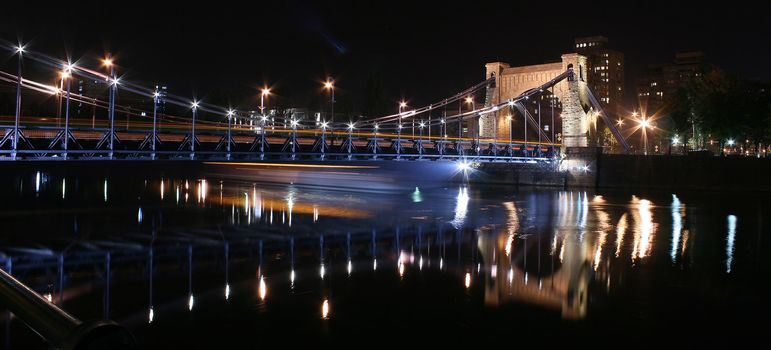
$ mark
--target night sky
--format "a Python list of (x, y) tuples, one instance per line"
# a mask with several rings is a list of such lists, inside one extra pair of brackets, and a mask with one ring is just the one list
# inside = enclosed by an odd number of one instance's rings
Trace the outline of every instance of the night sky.
[[(31, 49), (63, 57), (67, 51), (75, 59), (100, 56), (107, 51), (115, 54), (125, 78), (150, 86), (158, 81), (168, 85), (171, 93), (247, 108), (259, 104), (257, 88), (267, 82), (277, 95), (271, 103), (304, 107), (321, 94), (320, 83), (327, 76), (335, 77), (338, 94), (356, 109), (362, 108), (367, 80), (380, 81), (396, 112), (398, 99), (406, 98), (412, 106), (427, 104), (482, 80), (485, 62), (499, 60), (519, 65), (557, 61), (562, 53), (573, 51), (573, 39), (578, 36), (606, 35), (611, 47), (626, 53), (628, 93), (638, 75), (648, 64), (670, 62), (677, 51), (702, 50), (710, 62), (747, 79), (771, 80), (771, 4), (728, 2), (715, 9), (704, 2), (690, 5), (674, 3), (635, 5), (619, 2), (614, 5), (569, 5), (548, 1), (510, 1), (486, 4), (476, 0), (457, 5), (448, 1), (427, 5), (393, 2), (348, 1), (325, 3), (293, 0), (243, 5), (208, 2), (170, 7), (132, 2), (116, 9), (105, 4), (45, 6), (32, 1), (5, 3), (0, 14), (0, 37), (11, 41), (19, 38), (31, 43)], [(4, 54), (3, 69), (9, 71), (12, 61)]]

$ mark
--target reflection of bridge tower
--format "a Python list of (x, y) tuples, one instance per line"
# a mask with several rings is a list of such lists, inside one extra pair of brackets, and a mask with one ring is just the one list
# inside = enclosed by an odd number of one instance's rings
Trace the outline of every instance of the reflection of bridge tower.
[[(587, 138), (588, 124), (585, 106), (589, 106), (587, 92), (587, 68), (586, 57), (575, 53), (562, 55), (562, 62), (516, 67), (510, 67), (508, 63), (496, 62), (486, 64), (486, 78), (496, 77), (495, 85), (488, 88), (485, 105), (497, 104), (516, 97), (527, 91), (538, 87), (550, 81), (571, 68), (575, 71), (573, 78), (564, 80), (554, 86), (553, 91), (562, 104), (562, 144), (567, 147), (587, 147)], [(480, 120), (481, 136), (504, 138), (509, 136), (510, 125), (506, 118), (509, 111), (502, 110), (482, 116)], [(497, 121), (497, 130), (493, 131), (493, 115)]]
[[(510, 239), (507, 234), (488, 234), (479, 236), (477, 244), (486, 270), (490, 272), (490, 277), (485, 284), (485, 303), (495, 305), (511, 300), (529, 303), (561, 311), (563, 318), (582, 319), (586, 314), (587, 309), (589, 276), (591, 270), (592, 246), (587, 240), (571, 239), (564, 239), (561, 266), (550, 274), (527, 279), (526, 271), (520, 268), (519, 260), (524, 257), (509, 245), (516, 245), (517, 239)], [(520, 240), (523, 244), (527, 244), (527, 240)]]

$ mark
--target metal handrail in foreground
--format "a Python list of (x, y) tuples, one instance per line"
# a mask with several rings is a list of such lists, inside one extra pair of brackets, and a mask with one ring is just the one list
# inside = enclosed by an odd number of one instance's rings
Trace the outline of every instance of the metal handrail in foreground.
[(66, 350), (95, 349), (136, 349), (136, 344), (134, 338), (127, 330), (116, 323), (108, 320), (89, 322), (82, 322), (47, 300), (4, 271), (0, 270), (0, 303), (50, 343), (57, 348)]

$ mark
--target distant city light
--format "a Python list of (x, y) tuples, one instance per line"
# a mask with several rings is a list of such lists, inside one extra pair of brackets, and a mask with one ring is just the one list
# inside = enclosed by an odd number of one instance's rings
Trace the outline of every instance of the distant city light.
[(734, 139), (729, 139), (728, 138), (727, 143), (729, 146), (733, 146), (735, 143)]
[(679, 139), (678, 135), (674, 135), (676, 136), (673, 136), (672, 140), (672, 144), (675, 145), (680, 143), (680, 139)]
[(199, 106), (199, 102), (194, 100), (191, 105), (193, 109), (197, 109)]

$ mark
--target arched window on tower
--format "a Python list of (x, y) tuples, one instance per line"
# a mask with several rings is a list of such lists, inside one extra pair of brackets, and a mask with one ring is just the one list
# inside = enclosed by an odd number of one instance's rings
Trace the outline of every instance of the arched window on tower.
[(573, 81), (574, 79), (573, 64), (568, 64), (567, 68), (569, 72), (568, 77), (568, 81)]

